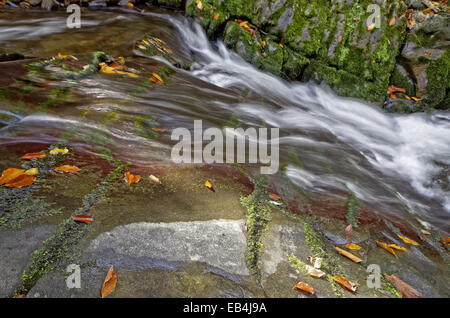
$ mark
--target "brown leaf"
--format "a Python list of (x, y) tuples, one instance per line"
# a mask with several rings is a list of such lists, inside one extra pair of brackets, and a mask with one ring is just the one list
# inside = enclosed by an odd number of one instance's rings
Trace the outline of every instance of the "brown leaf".
[(73, 217), (73, 220), (77, 222), (82, 222), (86, 224), (89, 224), (94, 221), (94, 218), (88, 215), (81, 214)]
[(389, 246), (387, 243), (381, 242), (377, 240), (376, 239), (377, 244), (382, 247), (388, 251), (396, 257), (397, 257), (394, 250), (390, 247)]
[(308, 293), (312, 295), (316, 293), (315, 292), (314, 288), (307, 283), (303, 282), (298, 282), (294, 287), (294, 289), (303, 291)]
[(413, 240), (403, 236), (400, 235), (396, 235), (406, 243), (418, 246), (419, 244), (420, 246), (420, 244)]
[(396, 276), (394, 274), (389, 276), (390, 275), (384, 274), (385, 278), (393, 284), (396, 289), (403, 297), (408, 298), (422, 298), (422, 294), (410, 285), (405, 282)]
[(388, 25), (391, 26), (395, 25), (396, 21), (397, 21), (397, 17), (395, 16), (389, 20)]
[(2, 172), (2, 176), (0, 178), (0, 185), (2, 185), (11, 181), (21, 175), (24, 174), (25, 170), (24, 169), (8, 168)]
[(333, 279), (334, 280), (349, 290), (353, 292), (357, 291), (356, 290), (356, 284), (351, 282), (345, 278), (343, 277), (338, 276), (334, 276)]
[(315, 256), (309, 256), (308, 259), (313, 266), (314, 268), (319, 269), (320, 269), (320, 268), (322, 264), (323, 259), (321, 257)]
[(37, 158), (45, 158), (46, 156), (45, 154), (40, 152), (35, 152), (37, 153), (27, 153), (20, 157), (20, 159), (26, 160), (25, 159), (29, 160)]
[(26, 294), (16, 294), (12, 297), (15, 298), (26, 298)]
[(352, 241), (352, 235), (353, 229), (352, 224), (349, 224), (345, 229), (344, 231), (348, 241), (349, 241), (350, 244)]
[(125, 177), (127, 182), (129, 183), (127, 184), (138, 183), (140, 181), (141, 177), (140, 175), (135, 175), (131, 174), (129, 171), (125, 173)]
[(5, 184), (5, 186), (9, 187), (20, 188), (31, 185), (37, 179), (34, 176), (26, 174), (23, 174), (19, 176)]
[(416, 25), (416, 22), (413, 16), (412, 17), (413, 9), (408, 9), (406, 12), (405, 16), (406, 18), (406, 24), (409, 29), (413, 29)]
[(317, 268), (313, 267), (309, 265), (305, 265), (307, 272), (307, 274), (313, 277), (318, 278), (324, 277), (327, 274), (321, 270)]
[(387, 89), (387, 94), (390, 94), (397, 93), (397, 92), (405, 94), (406, 92), (407, 91), (403, 88), (400, 88), (393, 85), (389, 85)]
[(345, 256), (351, 260), (356, 263), (358, 263), (362, 261), (363, 260), (354, 255), (338, 247), (335, 247), (338, 252), (342, 255)]
[(71, 173), (72, 173), (80, 171), (81, 169), (75, 166), (67, 165), (63, 165), (58, 167), (57, 167), (53, 170), (58, 171), (64, 172)]
[(272, 200), (280, 200), (280, 196), (278, 194), (274, 193), (270, 193), (269, 196)]
[(102, 298), (105, 298), (107, 296), (115, 289), (118, 277), (117, 278), (117, 274), (114, 270), (114, 268), (112, 264), (105, 278), (102, 288), (101, 292)]

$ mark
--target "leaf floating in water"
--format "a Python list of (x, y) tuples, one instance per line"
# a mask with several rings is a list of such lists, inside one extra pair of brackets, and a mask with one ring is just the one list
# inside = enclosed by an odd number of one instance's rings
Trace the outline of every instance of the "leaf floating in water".
[(45, 154), (40, 152), (35, 152), (37, 153), (27, 153), (20, 157), (20, 159), (27, 160), (31, 160), (37, 158), (45, 158), (46, 156)]
[(54, 148), (49, 151), (49, 153), (52, 155), (64, 154), (63, 155), (68, 153), (70, 151), (66, 148), (62, 149), (58, 148)]
[(413, 240), (403, 236), (399, 235), (396, 235), (406, 243), (411, 244), (416, 246), (420, 245), (420, 244)]
[(162, 183), (156, 176), (152, 175), (150, 175), (149, 178), (156, 183), (160, 184), (161, 186), (162, 184)]
[(89, 224), (93, 222), (94, 220), (94, 218), (88, 215), (81, 214), (73, 217), (73, 220), (77, 222), (82, 222), (86, 224)]
[(117, 278), (118, 280), (117, 274), (114, 270), (113, 264), (109, 270), (106, 276), (102, 287), (101, 294), (102, 298), (104, 298), (110, 294), (115, 289), (117, 282)]
[(403, 297), (408, 298), (422, 298), (422, 294), (413, 287), (402, 280), (393, 274), (389, 276), (390, 275), (384, 274), (385, 278), (393, 284), (396, 289)]
[(325, 272), (324, 272), (317, 268), (313, 267), (309, 265), (306, 265), (307, 274), (315, 278), (321, 278), (325, 276), (326, 275)]
[(348, 241), (349, 241), (350, 244), (352, 241), (352, 237), (353, 229), (352, 224), (349, 224), (345, 229), (344, 231)]
[(346, 288), (351, 291), (354, 292), (356, 291), (356, 284), (351, 282), (345, 278), (343, 277), (338, 276), (334, 276), (333, 279), (334, 280), (338, 283)]
[(270, 198), (277, 201), (281, 199), (279, 195), (274, 193), (270, 193), (269, 196)]
[(295, 284), (294, 289), (303, 291), (308, 293), (312, 295), (315, 294), (315, 291), (313, 287), (307, 283), (303, 282), (297, 282), (299, 283)]
[(354, 255), (338, 247), (335, 247), (335, 248), (341, 255), (345, 256), (351, 260), (356, 263), (362, 262), (362, 259), (361, 259)]
[(393, 244), (386, 245), (390, 248), (392, 248), (398, 250), (407, 252), (405, 251), (407, 251), (406, 248), (398, 246), (399, 245), (394, 244)]
[(36, 179), (36, 177), (26, 174), (21, 174), (21, 175), (17, 177), (4, 185), (8, 187), (20, 188), (31, 185)]
[(141, 177), (140, 175), (134, 175), (129, 172), (126, 172), (125, 174), (126, 182), (127, 180), (128, 184), (137, 183), (140, 181)]
[(10, 182), (19, 176), (23, 174), (24, 174), (25, 170), (23, 169), (11, 168), (7, 168), (9, 169), (4, 170), (1, 177), (0, 178), (0, 185), (2, 185)]
[(352, 250), (360, 250), (361, 248), (360, 246), (354, 243), (349, 243), (345, 245), (346, 248)]
[(213, 192), (215, 192), (215, 190), (212, 185), (210, 181), (206, 181), (204, 185), (206, 185), (204, 186)]
[(58, 171), (64, 172), (71, 173), (72, 173), (80, 171), (81, 169), (75, 166), (67, 165), (63, 165), (58, 167), (57, 167), (53, 170)]
[(397, 257), (395, 251), (390, 247), (389, 246), (387, 243), (381, 242), (377, 240), (376, 239), (377, 244), (382, 247), (388, 251), (396, 257)]
[(39, 173), (39, 172), (38, 168), (31, 168), (27, 170), (23, 173), (25, 174), (30, 175), (35, 175)]

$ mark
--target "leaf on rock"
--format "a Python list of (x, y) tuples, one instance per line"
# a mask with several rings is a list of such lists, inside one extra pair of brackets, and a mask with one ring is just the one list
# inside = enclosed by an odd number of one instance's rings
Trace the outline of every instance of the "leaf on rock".
[(375, 27), (375, 23), (371, 23), (373, 24), (370, 24), (367, 28), (368, 31), (372, 31)]
[(101, 292), (102, 298), (104, 298), (110, 294), (115, 289), (118, 277), (117, 278), (117, 274), (114, 270), (113, 264), (109, 270), (105, 278), (102, 288)]
[(396, 235), (406, 243), (418, 246), (419, 244), (420, 246), (420, 244), (413, 240), (403, 236), (400, 235)]
[(276, 200), (276, 201), (281, 199), (279, 195), (274, 193), (270, 193), (269, 196), (271, 199)]
[(151, 73), (152, 77), (150, 78), (152, 82), (157, 83), (163, 82), (163, 80), (157, 73), (153, 72)]
[(154, 131), (157, 132), (162, 133), (166, 131), (166, 129), (153, 127), (154, 128), (150, 128)]
[(312, 295), (315, 294), (315, 291), (313, 287), (307, 283), (303, 282), (297, 282), (299, 283), (295, 284), (294, 289), (303, 291), (308, 293)]
[(345, 229), (344, 231), (347, 238), (350, 244), (352, 241), (352, 235), (353, 229), (352, 224), (349, 224)]
[(390, 95), (399, 92), (397, 93), (401, 93), (405, 94), (406, 92), (407, 91), (403, 88), (400, 88), (393, 85), (389, 85), (387, 89), (387, 94), (389, 94)]
[(376, 239), (377, 244), (382, 247), (388, 251), (396, 257), (397, 257), (395, 251), (390, 247), (389, 246), (387, 243), (381, 242), (377, 240)]
[(26, 294), (16, 294), (12, 297), (15, 298), (26, 298)]
[(26, 174), (21, 174), (21, 175), (17, 177), (4, 185), (8, 187), (20, 188), (31, 185), (37, 179), (34, 176)]
[(320, 268), (322, 264), (323, 259), (320, 257), (313, 255), (315, 256), (309, 256), (308, 259), (313, 266), (314, 268), (319, 269), (320, 269)]
[(215, 190), (210, 181), (206, 181), (204, 185), (206, 185), (204, 186), (213, 192), (215, 192)]
[(25, 174), (30, 175), (35, 175), (39, 173), (39, 172), (38, 168), (31, 168), (27, 170), (23, 173)]
[(27, 153), (20, 157), (20, 159), (27, 160), (29, 160), (37, 158), (45, 158), (46, 156), (45, 154), (40, 152), (35, 152), (37, 153)]
[(21, 175), (24, 174), (25, 170), (23, 169), (12, 168), (8, 168), (2, 172), (2, 176), (0, 178), (0, 185), (2, 185), (8, 183), (16, 178)]
[(399, 245), (394, 244), (390, 244), (386, 246), (388, 246), (388, 247), (399, 250), (407, 252), (405, 251), (407, 251), (406, 248), (398, 246)]
[(135, 175), (131, 174), (129, 171), (124, 174), (127, 182), (129, 183), (127, 184), (138, 183), (140, 181), (141, 177), (141, 175)]
[(341, 255), (345, 256), (351, 260), (356, 263), (362, 262), (362, 259), (361, 259), (354, 255), (338, 247), (335, 247), (335, 248)]
[(446, 243), (449, 243), (450, 245), (450, 237), (446, 237), (444, 239), (443, 237), (443, 241)]
[(58, 148), (54, 148), (49, 151), (49, 153), (52, 155), (63, 154), (63, 155), (68, 153), (70, 151), (66, 148), (62, 149)]
[(354, 243), (349, 243), (345, 245), (346, 248), (352, 250), (360, 250), (361, 248), (360, 246)]
[(93, 217), (88, 215), (81, 214), (73, 217), (73, 220), (77, 222), (82, 222), (86, 224), (89, 224), (93, 222), (94, 220), (94, 218)]
[(321, 278), (325, 276), (326, 275), (325, 272), (324, 272), (317, 268), (313, 267), (309, 265), (305, 265), (307, 272), (307, 274), (315, 278)]
[(385, 278), (393, 284), (396, 289), (403, 297), (408, 298), (422, 298), (422, 294), (413, 287), (402, 280), (393, 274), (389, 276), (390, 275), (384, 274)]
[(150, 175), (149, 178), (156, 183), (160, 184), (161, 186), (162, 184), (162, 183), (156, 176), (152, 175)]
[(80, 171), (81, 169), (75, 166), (67, 165), (63, 165), (58, 167), (57, 167), (53, 170), (58, 171), (64, 172), (71, 173), (72, 173)]
[(421, 231), (423, 234), (430, 235), (431, 233), (423, 229), (421, 229)]
[(334, 280), (338, 283), (343, 286), (349, 290), (353, 292), (355, 292), (357, 287), (356, 288), (356, 284), (351, 282), (345, 278), (343, 277), (338, 276), (334, 276), (333, 279)]

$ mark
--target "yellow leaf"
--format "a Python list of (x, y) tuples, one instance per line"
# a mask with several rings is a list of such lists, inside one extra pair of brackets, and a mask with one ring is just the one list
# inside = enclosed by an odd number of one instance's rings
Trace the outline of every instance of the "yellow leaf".
[(134, 175), (129, 172), (126, 172), (125, 174), (126, 182), (127, 180), (128, 184), (137, 183), (140, 181), (141, 177), (140, 175)]
[(388, 247), (403, 251), (407, 252), (405, 251), (408, 251), (403, 247), (398, 246), (395, 244), (391, 244), (387, 245)]
[(206, 181), (204, 185), (210, 190), (214, 192), (215, 192), (215, 191), (210, 181)]
[(146, 49), (146, 47), (142, 45), (138, 45), (138, 48), (144, 50)]
[(162, 183), (156, 176), (152, 175), (150, 175), (149, 178), (153, 181), (157, 183), (162, 185)]
[(348, 249), (355, 250), (360, 250), (361, 248), (360, 246), (354, 243), (349, 243), (344, 246)]
[(63, 165), (53, 169), (56, 171), (60, 171), (64, 172), (73, 173), (81, 170), (81, 169), (75, 166), (67, 165)]
[(66, 148), (62, 149), (58, 148), (54, 148), (49, 151), (49, 153), (52, 155), (63, 154), (67, 154), (69, 150)]
[(369, 25), (367, 29), (368, 31), (372, 31), (375, 27), (375, 23), (374, 23), (370, 25)]
[(423, 234), (430, 235), (431, 233), (423, 229), (421, 229), (421, 231)]
[(149, 44), (149, 42), (143, 39), (142, 42), (148, 46)]
[(9, 169), (4, 170), (0, 178), (0, 185), (2, 185), (10, 182), (21, 175), (24, 174), (25, 170), (23, 169), (11, 168), (7, 168)]
[(35, 175), (39, 173), (38, 168), (31, 168), (27, 170), (23, 173), (25, 174), (30, 175)]
[(157, 73), (153, 72), (151, 74), (152, 76), (151, 80), (154, 82), (163, 82), (163, 80)]
[(406, 243), (418, 246), (419, 244), (420, 246), (420, 244), (413, 240), (403, 236), (399, 235), (397, 236), (404, 241)]
[(282, 48), (285, 46), (281, 43), (279, 43), (279, 46)]
[(121, 56), (119, 57), (118, 58), (118, 63), (123, 64), (125, 63), (125, 58)]
[(127, 75), (131, 77), (140, 77), (136, 74), (124, 71), (121, 71), (117, 70), (116, 73)]
[(377, 244), (382, 247), (388, 251), (396, 257), (397, 257), (395, 251), (391, 248), (393, 247), (389, 247), (387, 243), (378, 241), (379, 240), (376, 240)]
[(413, 97), (415, 96), (411, 97), (414, 101), (419, 101), (423, 100), (423, 98)]
[(58, 54), (56, 57), (57, 58), (64, 59), (68, 56), (66, 55), (62, 55), (59, 51)]
[(356, 263), (362, 262), (362, 259), (361, 259), (354, 255), (338, 247), (335, 247), (335, 248), (341, 255), (345, 256)]

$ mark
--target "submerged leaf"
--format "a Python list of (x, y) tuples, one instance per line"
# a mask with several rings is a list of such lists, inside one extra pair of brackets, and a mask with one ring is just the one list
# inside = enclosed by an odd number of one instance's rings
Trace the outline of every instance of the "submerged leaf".
[(37, 153), (27, 153), (20, 157), (20, 159), (24, 159), (29, 160), (37, 158), (45, 158), (46, 156), (45, 154), (40, 152), (35, 152)]
[(396, 289), (403, 297), (408, 298), (422, 298), (422, 294), (410, 285), (405, 282), (396, 276), (394, 274), (389, 276), (390, 275), (384, 274), (385, 278), (393, 284)]
[(58, 167), (57, 167), (53, 170), (58, 171), (64, 172), (71, 173), (72, 173), (80, 171), (81, 169), (75, 166), (67, 165), (63, 165)]
[(107, 296), (115, 289), (117, 281), (117, 274), (114, 270), (113, 264), (109, 270), (106, 276), (102, 287), (101, 294), (102, 298), (104, 298)]
[(377, 244), (382, 247), (388, 251), (396, 257), (397, 257), (395, 251), (390, 247), (389, 246), (387, 243), (381, 242), (377, 240), (376, 239)]
[(333, 279), (334, 280), (349, 290), (353, 292), (357, 291), (356, 290), (356, 284), (351, 282), (345, 278), (343, 277), (338, 276), (334, 276)]
[(351, 260), (356, 263), (362, 262), (362, 259), (361, 259), (354, 255), (338, 247), (335, 247), (335, 248), (341, 255), (345, 256)]
[(313, 287), (307, 283), (303, 282), (297, 282), (299, 283), (295, 284), (294, 289), (304, 291), (312, 295), (315, 294), (315, 291)]
[(419, 244), (420, 246), (420, 244), (413, 240), (403, 236), (400, 235), (396, 235), (406, 243), (418, 246)]
[(94, 221), (94, 218), (88, 215), (81, 214), (73, 217), (73, 220), (77, 222), (82, 222), (86, 224), (89, 224)]

